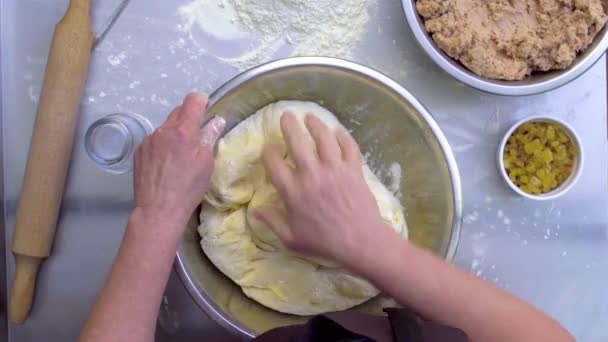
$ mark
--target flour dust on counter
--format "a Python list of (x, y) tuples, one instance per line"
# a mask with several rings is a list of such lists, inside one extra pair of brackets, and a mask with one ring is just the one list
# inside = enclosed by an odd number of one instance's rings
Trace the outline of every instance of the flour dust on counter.
[(215, 56), (241, 71), (268, 61), (280, 55), (301, 56), (325, 56), (351, 59), (351, 53), (366, 32), (369, 20), (368, 8), (378, 0), (279, 0), (269, 1), (247, 0), (194, 0), (178, 9), (182, 22), (178, 29), (187, 34), (191, 41), (201, 49), (206, 50), (197, 34), (201, 33), (214, 39), (228, 42), (243, 39), (249, 39), (250, 43), (246, 50), (236, 57)]

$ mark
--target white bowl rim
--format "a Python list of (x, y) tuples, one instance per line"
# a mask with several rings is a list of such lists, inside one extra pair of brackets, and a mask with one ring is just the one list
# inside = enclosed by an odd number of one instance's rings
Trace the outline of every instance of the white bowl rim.
[[(514, 192), (528, 199), (544, 201), (556, 199), (564, 195), (576, 184), (582, 173), (584, 166), (584, 150), (579, 136), (571, 125), (561, 119), (555, 117), (544, 115), (538, 115), (525, 118), (512, 125), (506, 133), (500, 143), (497, 155), (497, 161), (499, 172), (506, 183)], [(518, 128), (522, 125), (529, 122), (539, 122), (537, 121), (555, 123), (559, 125), (569, 137), (579, 150), (578, 156), (575, 160), (572, 174), (554, 190), (543, 194), (537, 195), (528, 194), (515, 185), (509, 178), (504, 166), (503, 155), (504, 157), (504, 149), (509, 138), (514, 132)]]
[(456, 60), (450, 57), (438, 47), (432, 38), (424, 28), (424, 21), (418, 13), (415, 4), (417, 0), (401, 0), (407, 22), (418, 44), (429, 57), (444, 71), (464, 84), (484, 92), (508, 96), (526, 96), (546, 92), (560, 87), (576, 79), (597, 63), (606, 52), (608, 45), (608, 24), (595, 37), (592, 44), (584, 52), (579, 55), (571, 66), (563, 70), (553, 70), (558, 73), (555, 76), (542, 81), (527, 84), (520, 81), (505, 81), (489, 79), (475, 74)]

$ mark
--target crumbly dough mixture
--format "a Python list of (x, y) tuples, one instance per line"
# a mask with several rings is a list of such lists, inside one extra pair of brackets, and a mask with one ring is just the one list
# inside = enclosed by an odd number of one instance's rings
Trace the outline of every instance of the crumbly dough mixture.
[[(359, 304), (377, 295), (378, 291), (373, 285), (333, 262), (294, 254), (286, 249), (270, 228), (253, 216), (253, 210), (265, 206), (281, 207), (280, 198), (266, 175), (261, 159), (263, 147), (268, 143), (276, 144), (283, 149), (286, 160), (290, 161), (280, 127), (280, 118), (286, 110), (293, 113), (304, 128), (303, 119), (308, 112), (316, 115), (332, 129), (345, 129), (331, 112), (312, 102), (281, 101), (265, 107), (236, 126), (219, 142), (214, 173), (211, 180), (211, 186), (203, 204), (199, 231), (202, 249), (214, 265), (241, 287), (246, 295), (264, 305), (281, 312), (299, 315), (313, 315), (325, 312), (344, 310)], [(403, 237), (407, 238), (406, 222), (399, 202), (376, 177), (367, 165), (363, 164), (364, 178), (376, 200), (383, 219)]]
[(439, 47), (453, 58), (458, 60), (476, 74), (493, 79), (514, 80), (521, 80), (534, 71), (548, 71), (554, 69), (563, 69), (572, 64), (579, 52), (585, 50), (605, 24), (607, 19), (604, 0), (417, 0), (416, 5), (418, 12), (425, 20), (425, 27)]

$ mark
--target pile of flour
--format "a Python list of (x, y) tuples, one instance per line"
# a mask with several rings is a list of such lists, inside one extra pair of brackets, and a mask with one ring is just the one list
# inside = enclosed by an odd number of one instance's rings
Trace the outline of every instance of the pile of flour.
[(272, 59), (281, 48), (291, 45), (290, 56), (324, 56), (350, 58), (352, 49), (365, 33), (369, 19), (368, 6), (377, 0), (207, 0), (193, 0), (192, 2), (179, 8), (178, 13), (184, 21), (183, 30), (190, 32), (194, 28), (200, 29), (211, 35), (221, 39), (239, 38), (250, 34), (255, 41), (245, 54), (225, 61), (241, 70), (255, 66)]

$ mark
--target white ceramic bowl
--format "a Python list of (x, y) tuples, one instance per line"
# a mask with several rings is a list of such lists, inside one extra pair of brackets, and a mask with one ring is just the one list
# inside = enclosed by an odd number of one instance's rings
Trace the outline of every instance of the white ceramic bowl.
[[(584, 164), (584, 152), (582, 144), (578, 135), (570, 125), (560, 119), (544, 116), (534, 116), (519, 121), (510, 128), (507, 132), (499, 145), (497, 161), (499, 172), (505, 181), (512, 190), (523, 197), (535, 200), (552, 200), (562, 196), (572, 188), (578, 180), (582, 172)], [(529, 194), (523, 191), (512, 182), (505, 169), (503, 158), (505, 147), (508, 139), (518, 127), (529, 122), (546, 122), (559, 125), (577, 147), (579, 152), (573, 166), (573, 171), (570, 176), (555, 189), (549, 192), (538, 195)]]
[(402, 0), (403, 7), (407, 21), (417, 41), (429, 57), (441, 68), (455, 78), (470, 86), (486, 92), (511, 96), (530, 95), (545, 92), (560, 87), (577, 78), (597, 62), (604, 54), (608, 47), (608, 26), (603, 27), (586, 50), (579, 53), (573, 64), (562, 70), (555, 70), (547, 72), (537, 72), (519, 81), (507, 81), (490, 79), (477, 75), (457, 61), (453, 59), (440, 49), (425, 28), (424, 21), (418, 13), (416, 7), (416, 0)]

